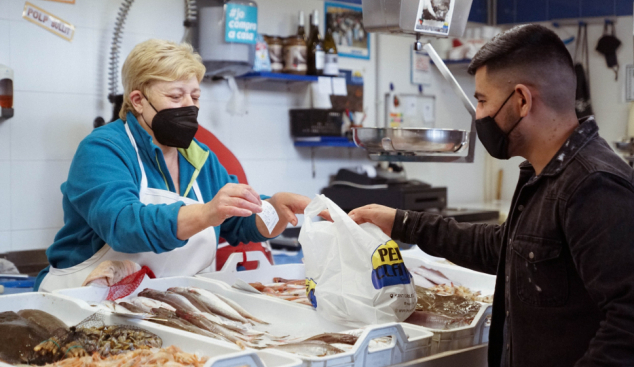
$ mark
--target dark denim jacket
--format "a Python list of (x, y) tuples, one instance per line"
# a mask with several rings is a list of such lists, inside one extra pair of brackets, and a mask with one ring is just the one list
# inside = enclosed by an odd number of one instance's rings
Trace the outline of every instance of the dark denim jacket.
[(392, 237), (407, 243), (415, 243), (428, 254), (444, 257), (459, 265), (479, 271), (497, 275), (489, 349), (489, 366), (634, 366), (634, 171), (598, 136), (598, 128), (592, 116), (583, 120), (542, 173), (536, 177), (533, 167), (527, 162), (520, 164), (520, 176), (507, 221), (502, 225), (466, 224), (427, 213), (397, 211)]

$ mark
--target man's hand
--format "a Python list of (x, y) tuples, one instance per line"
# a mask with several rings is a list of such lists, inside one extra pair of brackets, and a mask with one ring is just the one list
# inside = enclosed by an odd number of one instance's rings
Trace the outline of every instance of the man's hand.
[[(292, 193), (282, 192), (274, 195), (267, 201), (274, 207), (279, 217), (279, 221), (272, 233), (269, 233), (261, 219), (257, 216), (256, 223), (261, 234), (270, 238), (277, 236), (283, 232), (290, 222), (294, 227), (298, 224), (298, 220), (296, 214), (303, 214), (306, 207), (311, 201), (311, 199), (302, 195)], [(327, 220), (332, 221), (331, 217), (327, 210), (320, 212), (319, 216)]]
[(358, 224), (367, 223), (371, 223), (379, 227), (386, 235), (391, 237), (392, 230), (396, 214), (396, 209), (391, 208), (384, 206), (375, 204), (371, 204), (353, 210), (349, 214), (350, 218), (354, 220)]

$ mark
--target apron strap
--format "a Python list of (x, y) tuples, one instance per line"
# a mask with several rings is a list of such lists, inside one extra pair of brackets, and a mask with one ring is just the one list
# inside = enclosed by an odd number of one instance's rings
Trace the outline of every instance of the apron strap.
[(129, 127), (128, 123), (127, 122), (123, 125), (125, 125), (126, 132), (137, 155), (137, 157), (142, 176), (141, 180), (140, 191), (140, 195), (141, 197), (141, 192), (145, 192), (148, 187), (148, 182), (146, 174), (144, 168), (144, 166), (141, 160), (137, 145)]
[[(144, 168), (144, 166), (141, 160), (137, 145), (129, 127), (128, 123), (126, 121), (125, 126), (126, 132), (136, 153), (140, 169), (142, 174), (140, 190), (142, 192), (146, 191), (148, 187), (148, 182), (146, 174)], [(193, 189), (196, 196), (198, 202), (204, 205), (204, 200), (198, 184), (196, 179), (194, 180)]]

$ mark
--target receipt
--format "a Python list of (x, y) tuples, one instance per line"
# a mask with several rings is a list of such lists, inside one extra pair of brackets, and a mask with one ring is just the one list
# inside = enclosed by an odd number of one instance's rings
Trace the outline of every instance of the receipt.
[(262, 201), (262, 207), (263, 211), (260, 213), (256, 213), (262, 220), (267, 228), (270, 234), (273, 230), (279, 221), (279, 217), (274, 207), (267, 201)]

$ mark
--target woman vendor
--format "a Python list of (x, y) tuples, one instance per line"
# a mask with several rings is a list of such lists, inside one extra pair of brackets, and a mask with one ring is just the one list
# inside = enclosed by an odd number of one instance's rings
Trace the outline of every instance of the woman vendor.
[[(310, 200), (304, 196), (288, 193), (278, 193), (269, 198), (260, 196), (250, 186), (237, 183), (236, 177), (229, 175), (210, 149), (193, 138), (198, 128), (197, 118), (201, 91), (199, 85), (205, 72), (200, 56), (188, 45), (159, 40), (149, 40), (136, 46), (126, 59), (122, 71), (124, 98), (120, 119), (95, 130), (80, 143), (71, 165), (68, 178), (61, 188), (63, 195), (64, 225), (46, 252), (50, 266), (40, 272), (34, 289), (44, 291), (80, 286), (104, 262), (133, 264), (148, 267), (157, 277), (188, 276), (213, 269), (218, 238), (223, 237), (231, 244), (265, 241), (280, 234), (289, 223), (297, 224), (296, 214), (302, 213)], [(268, 200), (280, 218), (271, 234), (258, 214), (263, 210), (263, 200)]]

